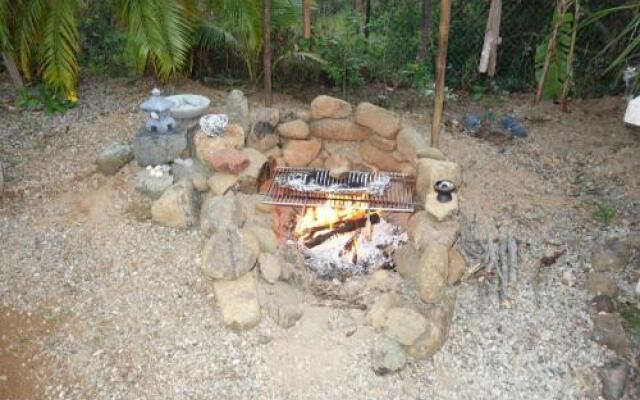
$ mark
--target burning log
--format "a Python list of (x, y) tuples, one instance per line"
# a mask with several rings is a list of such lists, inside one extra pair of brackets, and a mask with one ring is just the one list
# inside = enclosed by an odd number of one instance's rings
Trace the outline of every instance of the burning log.
[[(332, 229), (337, 229), (340, 227), (353, 221), (358, 221), (363, 220), (365, 224), (363, 227), (366, 226), (368, 220), (371, 220), (371, 223), (380, 223), (380, 217), (378, 213), (374, 212), (374, 213), (362, 215), (363, 216), (346, 216), (337, 220), (337, 221), (328, 223), (323, 225), (313, 226), (306, 228), (302, 231), (302, 235), (305, 236), (305, 239), (309, 239), (315, 234), (322, 231)], [(354, 230), (358, 228), (354, 228)]]
[[(332, 225), (323, 227), (326, 229), (331, 229), (331, 231), (326, 233), (320, 234), (307, 240), (306, 238), (304, 241), (304, 245), (308, 248), (312, 248), (323, 243), (335, 235), (338, 234), (351, 232), (366, 226), (368, 222), (371, 224), (376, 224), (381, 221), (380, 217), (376, 212), (368, 216), (364, 216), (359, 218), (336, 222)], [(311, 235), (320, 231), (324, 229), (317, 229)]]

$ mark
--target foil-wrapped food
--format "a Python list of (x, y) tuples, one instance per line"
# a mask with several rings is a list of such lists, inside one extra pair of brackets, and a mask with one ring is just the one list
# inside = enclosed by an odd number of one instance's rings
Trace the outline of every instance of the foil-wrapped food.
[(382, 196), (389, 185), (391, 180), (390, 176), (383, 174), (373, 174), (365, 172), (350, 172), (346, 174), (345, 178), (339, 179), (333, 179), (329, 177), (329, 171), (325, 170), (315, 170), (317, 171), (301, 172), (280, 175), (275, 178), (275, 183), (279, 186), (302, 192), (319, 192), (337, 194), (359, 195), (364, 194), (375, 196)]

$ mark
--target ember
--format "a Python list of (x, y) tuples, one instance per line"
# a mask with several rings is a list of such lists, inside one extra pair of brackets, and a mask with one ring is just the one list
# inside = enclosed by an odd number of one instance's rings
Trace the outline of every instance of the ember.
[(380, 268), (393, 268), (392, 256), (396, 249), (407, 242), (407, 235), (398, 228), (383, 219), (379, 211), (370, 211), (358, 206), (358, 201), (354, 199), (354, 203), (351, 207), (341, 208), (332, 207), (329, 200), (325, 206), (306, 208), (303, 214), (299, 217), (294, 233), (297, 239), (297, 243), (306, 259), (310, 269), (316, 272), (318, 276), (326, 278), (347, 277), (355, 274), (364, 273)]

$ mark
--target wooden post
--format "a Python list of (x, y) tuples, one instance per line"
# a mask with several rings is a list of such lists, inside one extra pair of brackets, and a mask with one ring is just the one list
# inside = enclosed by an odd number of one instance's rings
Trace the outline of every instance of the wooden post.
[(439, 44), (438, 55), (436, 70), (435, 95), (434, 113), (433, 117), (431, 137), (431, 146), (439, 149), (440, 124), (441, 124), (444, 102), (445, 79), (448, 39), (450, 22), (451, 6), (451, 0), (440, 0)]
[(311, 0), (302, 0), (303, 25), (303, 36), (306, 40), (311, 38)]
[(490, 76), (494, 76), (497, 62), (497, 48), (501, 41), (499, 34), (500, 30), (502, 0), (492, 0), (491, 3), (485, 32), (484, 43), (482, 50), (479, 66), (479, 73), (486, 73)]
[(271, 28), (271, 0), (263, 0), (263, 62), (265, 86), (265, 103), (266, 107), (271, 107), (272, 103), (271, 58), (271, 42), (270, 38)]
[(538, 105), (542, 98), (545, 84), (552, 55), (554, 53), (557, 42), (557, 38), (560, 27), (563, 22), (563, 17), (566, 10), (566, 4), (568, 0), (557, 0), (556, 10), (554, 14), (553, 28), (547, 45), (547, 49), (541, 75), (534, 100), (534, 106)]
[(565, 80), (562, 91), (560, 100), (561, 106), (561, 110), (564, 112), (568, 112), (568, 97), (570, 89), (573, 83), (573, 62), (575, 49), (575, 45), (577, 36), (577, 32), (579, 21), (579, 17), (580, 7), (579, 0), (575, 0), (572, 35), (570, 47), (569, 52), (567, 58), (567, 68)]

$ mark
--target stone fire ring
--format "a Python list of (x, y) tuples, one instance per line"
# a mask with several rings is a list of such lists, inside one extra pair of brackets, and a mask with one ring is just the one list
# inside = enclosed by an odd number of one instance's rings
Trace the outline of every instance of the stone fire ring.
[(210, 99), (204, 96), (192, 94), (184, 94), (180, 95), (172, 95), (165, 98), (177, 104), (171, 108), (171, 114), (174, 118), (183, 119), (196, 118), (202, 115), (209, 106), (211, 102)]

